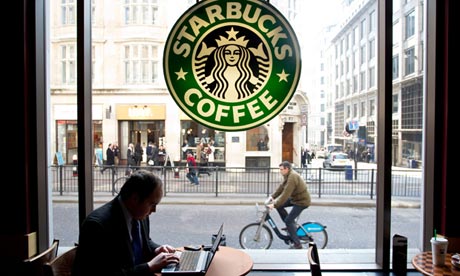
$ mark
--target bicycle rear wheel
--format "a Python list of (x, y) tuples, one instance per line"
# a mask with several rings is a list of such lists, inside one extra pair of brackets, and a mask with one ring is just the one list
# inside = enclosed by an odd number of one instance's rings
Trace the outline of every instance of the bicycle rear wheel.
[(116, 179), (115, 180), (112, 185), (112, 189), (113, 193), (118, 194), (122, 186), (126, 181), (129, 177), (127, 176), (123, 176)]
[(297, 234), (299, 237), (302, 243), (307, 243), (311, 241), (315, 242), (315, 245), (316, 243), (318, 249), (323, 249), (327, 246), (328, 240), (328, 234), (326, 230), (326, 226), (322, 225), (321, 223), (315, 222), (306, 222), (299, 226), (297, 230)]
[(260, 223), (252, 223), (245, 226), (241, 231), (239, 237), (240, 246), (244, 249), (267, 249), (271, 246), (273, 239), (273, 235), (269, 227), (264, 224), (261, 228), (258, 238), (256, 237), (258, 228), (260, 227)]

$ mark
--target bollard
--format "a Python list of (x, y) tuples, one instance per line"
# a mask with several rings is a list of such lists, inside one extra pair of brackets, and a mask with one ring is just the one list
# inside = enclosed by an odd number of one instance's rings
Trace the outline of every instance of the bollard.
[(74, 178), (75, 177), (78, 176), (78, 158), (76, 154), (74, 154), (72, 158), (73, 160), (73, 165), (74, 165), (72, 169), (73, 173)]
[(353, 171), (352, 166), (345, 166), (345, 179), (348, 180), (352, 180), (353, 178)]

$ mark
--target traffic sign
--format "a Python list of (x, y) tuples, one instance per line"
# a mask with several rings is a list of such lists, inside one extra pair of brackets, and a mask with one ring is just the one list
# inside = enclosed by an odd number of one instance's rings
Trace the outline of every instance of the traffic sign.
[(349, 130), (358, 130), (359, 128), (359, 122), (356, 120), (351, 120), (349, 123), (349, 127), (348, 125)]

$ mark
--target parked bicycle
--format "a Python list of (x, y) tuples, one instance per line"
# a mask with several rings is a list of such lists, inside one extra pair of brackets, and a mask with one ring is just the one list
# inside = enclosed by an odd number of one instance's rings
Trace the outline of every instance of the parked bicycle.
[[(283, 240), (288, 246), (292, 241), (290, 236), (286, 229), (279, 229), (270, 214), (270, 208), (266, 205), (270, 202), (266, 201), (263, 209), (259, 208), (259, 206), (256, 202), (256, 214), (258, 218), (256, 222), (244, 226), (240, 232), (239, 237), (240, 246), (244, 249), (269, 249), (273, 241), (273, 231), (280, 240)], [(326, 247), (328, 240), (328, 235), (326, 230), (326, 226), (318, 222), (308, 221), (310, 222), (298, 223), (298, 218), (297, 217), (296, 222), (298, 226), (297, 230), (297, 234), (302, 244), (307, 244), (310, 242), (315, 242), (318, 248), (322, 249)]]

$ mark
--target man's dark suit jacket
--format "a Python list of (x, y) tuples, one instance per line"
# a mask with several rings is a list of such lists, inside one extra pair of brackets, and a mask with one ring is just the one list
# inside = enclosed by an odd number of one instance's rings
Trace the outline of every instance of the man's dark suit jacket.
[(141, 220), (141, 227), (143, 246), (144, 262), (138, 265), (134, 265), (134, 259), (130, 237), (120, 203), (117, 196), (111, 201), (107, 203), (95, 210), (86, 218), (81, 227), (74, 268), (72, 275), (151, 275), (147, 263), (154, 255), (154, 251), (159, 245), (153, 242), (149, 236), (149, 219)]

